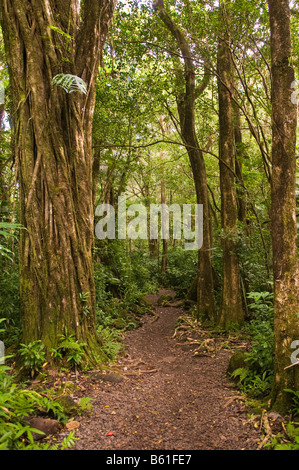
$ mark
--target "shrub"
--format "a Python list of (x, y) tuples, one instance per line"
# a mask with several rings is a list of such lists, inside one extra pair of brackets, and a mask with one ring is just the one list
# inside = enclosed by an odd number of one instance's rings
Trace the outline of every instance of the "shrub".
[(26, 420), (27, 416), (38, 415), (42, 412), (49, 413), (58, 420), (62, 420), (67, 417), (63, 413), (61, 407), (56, 403), (53, 395), (48, 398), (35, 391), (24, 389), (19, 385), (14, 382), (14, 378), (9, 368), (5, 366), (0, 366), (0, 450), (46, 450), (63, 449), (73, 444), (73, 434), (70, 434), (60, 445), (52, 446), (46, 443), (40, 443), (34, 441), (33, 433), (42, 433), (38, 430), (31, 427)]
[(284, 426), (284, 433), (279, 433), (272, 437), (270, 442), (265, 445), (266, 448), (272, 450), (299, 450), (299, 423), (290, 421)]
[(19, 354), (20, 358), (21, 368), (26, 374), (30, 374), (32, 378), (40, 371), (42, 367), (46, 360), (44, 349), (44, 345), (42, 345), (40, 339), (26, 344), (21, 343), (19, 350)]
[(52, 356), (56, 359), (63, 360), (64, 358), (69, 365), (71, 369), (80, 366), (84, 358), (85, 354), (84, 349), (85, 343), (80, 343), (76, 340), (74, 335), (69, 335), (66, 327), (65, 333), (60, 335), (58, 341), (58, 346), (56, 349), (52, 349)]
[(249, 367), (240, 367), (232, 372), (232, 378), (238, 379), (242, 389), (248, 394), (255, 397), (268, 394), (271, 389), (274, 371), (274, 339), (273, 316), (273, 294), (268, 292), (252, 292), (247, 296), (253, 301), (250, 305), (252, 313), (252, 319), (245, 329), (251, 340), (251, 350), (244, 353), (245, 358), (245, 362)]
[(198, 257), (197, 252), (189, 251), (184, 250), (183, 247), (175, 247), (169, 249), (167, 257), (167, 266), (166, 281), (168, 286), (177, 289), (183, 293), (186, 293), (189, 289), (196, 274), (197, 270)]

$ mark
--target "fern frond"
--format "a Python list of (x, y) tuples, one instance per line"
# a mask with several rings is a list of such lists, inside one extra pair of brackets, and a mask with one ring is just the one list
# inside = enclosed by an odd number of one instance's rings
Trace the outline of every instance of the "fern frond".
[(58, 74), (53, 78), (52, 83), (53, 85), (62, 87), (65, 91), (69, 94), (73, 92), (80, 92), (84, 94), (87, 94), (87, 86), (85, 82), (79, 77), (75, 75), (67, 74)]
[(234, 379), (235, 378), (239, 377), (239, 382), (242, 383), (248, 375), (250, 371), (248, 370), (250, 369), (242, 368), (242, 367), (234, 370), (231, 375)]

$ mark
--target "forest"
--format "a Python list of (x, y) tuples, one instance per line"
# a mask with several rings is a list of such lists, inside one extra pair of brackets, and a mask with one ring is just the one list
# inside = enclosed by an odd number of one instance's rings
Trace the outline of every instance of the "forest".
[[(270, 451), (299, 449), (299, 165), (298, 122), (299, 88), (299, 1), (293, 0), (0, 0), (0, 450), (96, 450), (110, 452), (105, 464), (139, 464), (141, 451), (153, 452), (147, 464), (189, 464), (192, 451), (221, 450)], [(124, 460), (117, 451), (140, 451), (133, 460)]]

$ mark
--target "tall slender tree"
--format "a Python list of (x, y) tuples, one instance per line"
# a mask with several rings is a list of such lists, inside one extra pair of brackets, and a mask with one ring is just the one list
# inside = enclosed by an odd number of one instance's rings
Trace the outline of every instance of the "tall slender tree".
[(274, 291), (274, 300), (275, 360), (275, 380), (273, 394), (273, 407), (283, 412), (289, 408), (291, 397), (283, 390), (288, 389), (298, 390), (299, 384), (299, 366), (290, 367), (293, 341), (299, 341), (299, 276), (297, 246), (296, 201), (295, 196), (296, 168), (296, 159), (295, 150), (296, 142), (297, 108), (291, 101), (292, 85), (294, 78), (294, 68), (292, 62), (292, 50), (290, 26), (290, 9), (288, 0), (268, 0), (269, 10), (271, 35), (272, 75), (272, 185), (271, 190), (272, 212), (272, 235), (273, 257)]
[(189, 44), (187, 36), (176, 23), (166, 9), (163, 0), (157, 0), (154, 4), (155, 9), (167, 29), (174, 39), (179, 50), (184, 63), (183, 72), (180, 69), (181, 63), (178, 64), (178, 75), (183, 75), (184, 80), (181, 84), (181, 92), (177, 99), (177, 106), (179, 117), (181, 135), (185, 146), (188, 153), (194, 180), (197, 199), (197, 203), (203, 205), (203, 244), (199, 252), (197, 280), (197, 294), (198, 314), (206, 319), (215, 320), (216, 305), (215, 307), (214, 284), (211, 257), (212, 239), (210, 219), (209, 190), (208, 192), (206, 169), (203, 153), (200, 147), (196, 133), (195, 112), (195, 104), (196, 98), (202, 94), (206, 87), (209, 81), (209, 74), (206, 68), (204, 78), (200, 84), (196, 86), (196, 71), (191, 48)]
[[(20, 193), (20, 221), (26, 229), (22, 231), (20, 243), (20, 291), (23, 326), (23, 341), (42, 340), (48, 351), (57, 344), (57, 337), (67, 329), (69, 334), (75, 334), (77, 339), (85, 342), (91, 357), (96, 347), (95, 334), (95, 292), (93, 274), (92, 250), (93, 246), (92, 128), (96, 83), (101, 52), (114, 10), (115, 0), (23, 0), (1, 0), (0, 4), (2, 28), (10, 77), (12, 105), (11, 113), (12, 138), (14, 155), (17, 162)], [(69, 87), (68, 93), (61, 87), (53, 85), (53, 79), (58, 75), (62, 80), (67, 75)], [(84, 91), (83, 80), (87, 86)]]
[(225, 1), (221, 1), (219, 11), (219, 28), (218, 67), (219, 123), (219, 157), (221, 200), (222, 241), (223, 259), (223, 278), (222, 295), (220, 311), (218, 322), (220, 326), (228, 328), (233, 324), (241, 325), (244, 320), (244, 314), (242, 304), (241, 284), (239, 264), (237, 249), (238, 208), (235, 187), (235, 144), (234, 111), (232, 95), (234, 71), (229, 42), (230, 2)]

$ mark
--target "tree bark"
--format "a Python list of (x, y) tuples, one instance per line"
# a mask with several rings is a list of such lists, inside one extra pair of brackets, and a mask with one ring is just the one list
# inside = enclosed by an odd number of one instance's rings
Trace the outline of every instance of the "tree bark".
[(242, 224), (244, 228), (244, 231), (247, 235), (247, 208), (246, 195), (245, 190), (243, 186), (243, 157), (244, 159), (243, 143), (241, 125), (241, 120), (240, 111), (239, 107), (233, 104), (234, 128), (235, 150), (235, 172), (237, 180), (238, 185), (236, 190), (238, 213), (238, 219)]
[[(241, 283), (238, 254), (237, 252), (238, 234), (238, 211), (235, 187), (235, 135), (233, 101), (231, 95), (233, 83), (234, 69), (230, 50), (228, 33), (220, 26), (220, 33), (218, 49), (218, 86), (219, 108), (219, 157), (221, 201), (222, 250), (223, 266), (223, 275), (222, 296), (218, 322), (221, 327), (229, 329), (232, 324), (240, 326), (244, 320), (244, 315), (242, 303)], [(220, 24), (225, 26), (228, 30), (229, 22), (228, 3), (221, 3), (220, 8)]]
[(168, 241), (166, 237), (165, 238), (166, 230), (166, 213), (165, 209), (166, 201), (166, 193), (165, 174), (165, 170), (163, 166), (163, 176), (161, 179), (161, 194), (162, 216), (162, 223), (161, 221), (162, 229), (162, 249), (161, 270), (162, 278), (164, 279), (166, 278), (167, 268), (167, 259), (168, 245)]
[[(20, 291), (23, 326), (23, 341), (28, 342), (39, 339), (44, 343), (48, 352), (57, 345), (57, 337), (67, 329), (68, 334), (75, 334), (77, 339), (85, 342), (91, 356), (96, 346), (95, 331), (95, 295), (92, 252), (93, 245), (92, 128), (97, 73), (101, 51), (114, 8), (114, 0), (85, 0), (83, 7), (78, 0), (51, 1), (47, 0), (1, 0), (1, 20), (10, 77), (12, 100), (12, 135), (15, 157), (18, 163), (21, 209), (20, 220), (26, 230), (22, 231), (20, 243)], [(59, 73), (76, 75), (84, 80), (87, 85), (87, 94), (77, 93), (68, 94), (61, 88), (52, 85), (52, 79)]]
[(292, 63), (292, 50), (290, 26), (290, 12), (288, 0), (268, 0), (271, 32), (272, 78), (272, 185), (271, 190), (272, 212), (272, 238), (273, 260), (274, 290), (274, 319), (275, 341), (275, 380), (273, 394), (272, 407), (282, 412), (289, 411), (291, 396), (283, 390), (288, 389), (299, 390), (299, 366), (284, 369), (291, 364), (292, 342), (299, 340), (299, 323), (298, 319), (299, 305), (299, 273), (297, 247), (296, 209), (295, 188), (296, 164), (295, 148), (296, 144), (297, 109), (291, 100), (291, 85), (294, 79), (294, 69)]
[(212, 239), (209, 206), (209, 195), (207, 183), (206, 169), (203, 154), (199, 146), (195, 126), (195, 104), (196, 96), (203, 92), (207, 84), (207, 74), (200, 85), (196, 88), (195, 69), (190, 46), (185, 36), (165, 8), (163, 0), (159, 0), (153, 4), (156, 11), (166, 27), (175, 40), (183, 58), (184, 62), (184, 80), (183, 87), (185, 88), (181, 95), (177, 97), (177, 105), (180, 122), (180, 128), (183, 141), (189, 156), (189, 159), (193, 174), (197, 199), (197, 203), (203, 205), (203, 244), (198, 254), (197, 298), (198, 310), (198, 315), (204, 319), (215, 321), (216, 304), (215, 301), (213, 275), (211, 257)]

